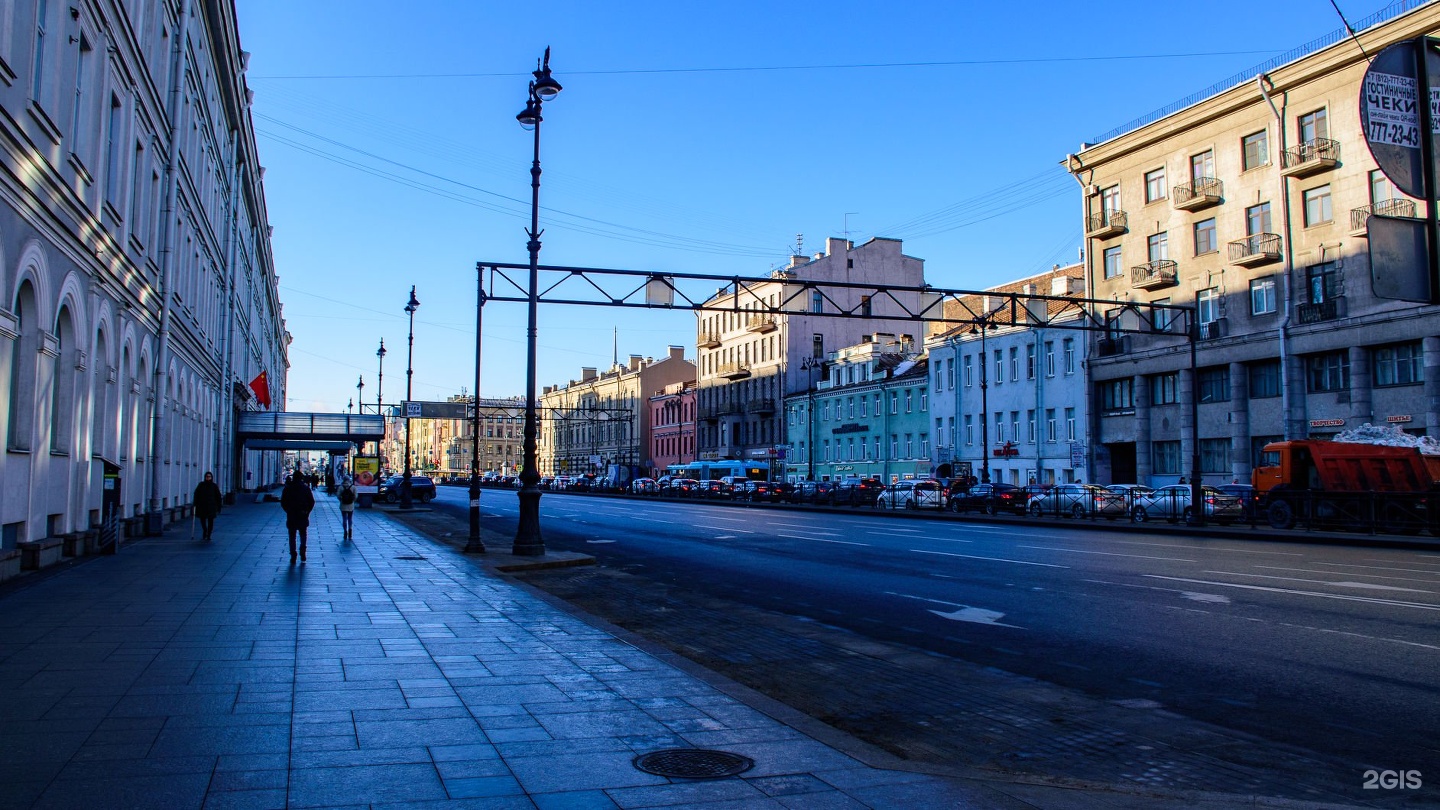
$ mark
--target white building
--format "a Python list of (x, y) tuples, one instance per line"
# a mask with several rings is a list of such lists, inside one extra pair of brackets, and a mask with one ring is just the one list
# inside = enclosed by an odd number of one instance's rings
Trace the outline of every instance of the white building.
[(233, 444), (235, 411), (259, 407), (247, 384), (265, 371), (272, 402), (284, 407), (288, 341), (279, 300), (244, 68), (232, 2), (142, 3), (108, 0), (90, 3), (0, 2), (0, 197), (0, 427), (7, 444), (0, 458), (0, 547), (89, 528), (111, 514), (124, 519), (146, 514), (152, 530), (189, 500), (204, 471), (213, 471), (223, 492), (265, 484), (279, 477), (279, 453), (238, 459)]

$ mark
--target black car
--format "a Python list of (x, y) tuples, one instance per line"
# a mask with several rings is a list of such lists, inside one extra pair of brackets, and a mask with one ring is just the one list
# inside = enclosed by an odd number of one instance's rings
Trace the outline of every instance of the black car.
[(744, 482), (734, 493), (735, 498), (755, 502), (775, 502), (781, 500), (779, 487), (772, 482), (759, 480), (750, 480)]
[(873, 506), (885, 486), (880, 478), (847, 478), (836, 483), (829, 496), (831, 505), (866, 506)]
[(830, 499), (830, 495), (833, 489), (833, 483), (826, 481), (802, 481), (795, 484), (788, 494), (788, 500), (793, 503), (827, 503)]
[(955, 482), (950, 489), (948, 501), (950, 510), (957, 513), (977, 511), (990, 515), (1006, 512), (1021, 515), (1025, 514), (1028, 501), (1020, 487), (1014, 485), (1001, 483), (978, 483), (965, 489), (963, 482)]
[[(411, 498), (422, 503), (428, 502), (436, 497), (436, 485), (430, 477), (411, 474)], [(401, 486), (404, 476), (394, 476), (381, 482), (378, 487), (378, 498), (387, 503), (398, 503), (401, 499)]]
[(720, 479), (710, 479), (699, 482), (699, 488), (697, 494), (701, 497), (715, 499), (728, 499), (732, 497), (733, 491), (730, 484)]

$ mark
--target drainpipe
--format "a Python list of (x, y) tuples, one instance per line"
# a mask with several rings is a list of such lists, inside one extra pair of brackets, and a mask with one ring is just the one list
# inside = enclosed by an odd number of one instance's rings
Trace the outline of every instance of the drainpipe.
[[(1291, 277), (1293, 273), (1293, 256), (1292, 223), (1287, 178), (1283, 175), (1283, 158), (1280, 178), (1280, 191), (1283, 227), (1283, 289), (1284, 311), (1278, 334), (1279, 342), (1280, 376), (1284, 439), (1289, 440), (1304, 438), (1300, 434), (1298, 421), (1292, 412), (1292, 395), (1290, 381), (1288, 335), (1292, 317)], [(1279, 154), (1283, 155), (1285, 139), (1285, 122), (1283, 116), (1269, 94), (1274, 85), (1267, 73), (1257, 76), (1257, 88), (1271, 109), (1276, 119), (1279, 138)]]
[[(1086, 461), (1087, 467), (1084, 480), (1088, 479), (1090, 483), (1099, 483), (1096, 468), (1096, 440), (1101, 436), (1099, 415), (1094, 405), (1094, 386), (1091, 382), (1089, 371), (1091, 340), (1091, 331), (1084, 332), (1085, 342), (1081, 366), (1085, 379), (1083, 386), (1085, 413), (1087, 424)], [(1083, 236), (1083, 230), (1088, 223), (1090, 197), (1086, 189), (1086, 183), (1079, 174), (1085, 170), (1077, 154), (1067, 155), (1066, 168), (1081, 187), (1082, 231), (1082, 245), (1085, 280), (1084, 296), (1092, 299), (1096, 298), (1093, 269), (1093, 252), (1089, 250), (1089, 240)], [(1086, 305), (1091, 311), (1089, 321), (1093, 323), (1098, 312), (1098, 306)], [(1114, 484), (1114, 466), (1112, 461), (1109, 477)], [(1148, 425), (1137, 428), (1148, 430)], [(1082, 149), (1089, 145), (1081, 143)]]
[(170, 333), (176, 266), (174, 221), (179, 188), (178, 168), (180, 148), (180, 102), (184, 76), (185, 44), (188, 38), (188, 25), (193, 12), (191, 0), (183, 0), (175, 33), (170, 78), (170, 97), (166, 107), (170, 124), (169, 143), (170, 150), (166, 168), (166, 198), (162, 210), (160, 247), (162, 282), (162, 308), (154, 380), (155, 401), (152, 414), (151, 469), (149, 508), (146, 518), (146, 534), (159, 534), (163, 529), (163, 517), (161, 513), (161, 467), (169, 449), (166, 388), (165, 384), (170, 357)]

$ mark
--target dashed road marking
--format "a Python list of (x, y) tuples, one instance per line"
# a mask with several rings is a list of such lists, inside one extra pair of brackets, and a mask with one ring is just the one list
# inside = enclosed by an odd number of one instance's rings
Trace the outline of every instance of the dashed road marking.
[(919, 549), (908, 549), (913, 553), (928, 554), (970, 559), (975, 559), (1033, 566), (1068, 569), (1072, 566), (1030, 561), (1024, 561), (1005, 558), (1000, 558), (977, 555), (970, 555), (951, 552), (935, 551)]
[(1195, 560), (1179, 558), (1159, 557), (1087, 550), (1043, 546), (1021, 545), (1019, 548), (1059, 551), (1064, 552), (1133, 558), (1169, 561), (1195, 562)]
[(1209, 570), (1201, 572), (1209, 574), (1237, 576), (1290, 581), (1329, 585), (1336, 587), (1417, 593), (1436, 593), (1434, 591), (1351, 581), (1342, 581), (1320, 580), (1292, 577)]

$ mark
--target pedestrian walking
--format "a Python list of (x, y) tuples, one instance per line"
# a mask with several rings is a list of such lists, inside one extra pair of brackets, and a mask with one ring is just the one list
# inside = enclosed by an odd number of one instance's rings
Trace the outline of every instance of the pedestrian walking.
[(213, 473), (206, 472), (194, 492), (192, 501), (194, 515), (199, 521), (202, 531), (202, 539), (207, 541), (211, 540), (216, 516), (220, 513), (222, 505), (222, 496), (218, 485), (214, 482)]
[(297, 553), (296, 538), (298, 532), (299, 542), (298, 550), (300, 562), (304, 562), (306, 558), (307, 532), (309, 515), (314, 506), (314, 497), (299, 471), (291, 476), (282, 492), (281, 505), (286, 515), (286, 524), (288, 536), (291, 566), (295, 564)]
[(349, 540), (353, 538), (353, 518), (357, 497), (352, 477), (346, 476), (343, 481), (338, 497), (342, 519), (343, 539)]

